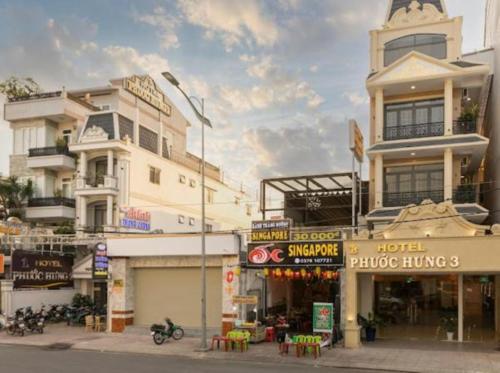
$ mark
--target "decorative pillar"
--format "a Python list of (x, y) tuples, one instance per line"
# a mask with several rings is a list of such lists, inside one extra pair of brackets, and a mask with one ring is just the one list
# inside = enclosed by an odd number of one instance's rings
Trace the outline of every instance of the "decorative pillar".
[(80, 220), (79, 218), (80, 227), (83, 227), (81, 228), (87, 227), (87, 198), (85, 197), (79, 197), (80, 199)]
[(134, 269), (130, 267), (129, 260), (126, 258), (120, 258), (114, 257), (111, 262), (112, 270), (111, 288), (109, 291), (108, 306), (109, 314), (108, 318), (112, 321), (109, 323), (111, 332), (124, 332), (126, 325), (132, 325), (134, 320), (134, 305), (135, 301), (134, 296)]
[(114, 171), (113, 173), (114, 167), (113, 150), (109, 149), (107, 152), (107, 176), (114, 176)]
[[(444, 153), (444, 201), (453, 201), (453, 153), (451, 149), (447, 148)], [(438, 200), (433, 202), (439, 202)]]
[(464, 319), (464, 289), (463, 274), (459, 274), (458, 277), (458, 323), (457, 321), (458, 327), (458, 342), (463, 342), (463, 333), (464, 327), (463, 329)]
[(112, 195), (108, 195), (107, 198), (106, 218), (106, 224), (109, 228), (109, 226), (113, 226), (113, 206), (114, 198)]
[(383, 181), (384, 177), (383, 168), (383, 157), (380, 153), (375, 156), (375, 208), (379, 208), (383, 207)]
[(13, 289), (13, 281), (11, 280), (4, 280), (0, 281), (0, 298), (1, 302), (0, 303), (1, 307), (0, 311), (6, 314), (7, 315), (12, 315), (14, 310), (13, 309), (12, 301)]
[(238, 256), (234, 255), (230, 256), (223, 256), (222, 261), (223, 266), (222, 275), (223, 292), (222, 299), (222, 322), (221, 335), (226, 335), (228, 331), (232, 330), (234, 328), (235, 320), (238, 316), (237, 310), (234, 309), (233, 300), (233, 295), (240, 295), (240, 280), (236, 274), (235, 270), (239, 265), (239, 261)]
[(375, 95), (375, 130), (376, 136), (375, 143), (380, 142), (384, 140), (383, 134), (384, 130), (384, 92), (382, 88), (377, 88)]
[(447, 79), (445, 82), (444, 92), (444, 96), (445, 100), (444, 107), (445, 114), (444, 133), (446, 135), (453, 135), (453, 80)]
[(79, 176), (83, 178), (85, 178), (87, 175), (87, 156), (86, 152), (81, 152), (80, 155), (79, 171), (80, 175)]
[(346, 305), (345, 318), (346, 322), (345, 327), (345, 348), (358, 348), (361, 346), (360, 327), (357, 322), (358, 306), (357, 304), (358, 294), (357, 273), (353, 270), (348, 269), (345, 271), (346, 285)]

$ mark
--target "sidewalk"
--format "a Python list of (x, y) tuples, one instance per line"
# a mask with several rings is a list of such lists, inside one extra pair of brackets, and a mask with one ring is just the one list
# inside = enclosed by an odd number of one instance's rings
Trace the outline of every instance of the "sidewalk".
[(493, 345), (464, 344), (433, 342), (427, 343), (381, 341), (358, 350), (350, 350), (339, 348), (322, 351), (322, 356), (316, 360), (311, 357), (296, 358), (292, 352), (287, 356), (280, 356), (277, 352), (277, 345), (266, 343), (251, 346), (247, 353), (215, 351), (204, 353), (194, 352), (199, 345), (199, 338), (185, 338), (180, 341), (170, 341), (161, 346), (157, 346), (153, 343), (150, 335), (138, 331), (122, 334), (100, 333), (85, 332), (82, 328), (59, 325), (49, 325), (44, 334), (29, 334), (24, 337), (13, 337), (0, 332), (0, 344), (23, 345), (35, 346), (50, 349), (67, 349), (149, 354), (168, 356), (179, 356), (197, 359), (209, 358), (214, 359), (244, 360), (313, 366), (321, 366), (381, 370), (401, 372), (450, 373), (500, 373), (500, 354)]

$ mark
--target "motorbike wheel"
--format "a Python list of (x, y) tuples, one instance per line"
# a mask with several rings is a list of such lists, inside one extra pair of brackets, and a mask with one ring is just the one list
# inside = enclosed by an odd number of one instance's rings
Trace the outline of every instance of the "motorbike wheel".
[(175, 329), (172, 336), (174, 340), (179, 340), (183, 338), (184, 334), (184, 332), (182, 328), (178, 328), (176, 329)]
[(25, 331), (24, 330), (20, 330), (19, 333), (20, 337), (24, 337)]
[(14, 326), (10, 325), (11, 326), (8, 326), (6, 330), (7, 334), (14, 336), (13, 335), (15, 334), (16, 330)]
[(165, 338), (160, 334), (162, 333), (155, 333), (153, 336), (153, 340), (156, 345), (161, 345), (165, 342)]
[(45, 333), (44, 332), (44, 327), (39, 327), (38, 332), (41, 334)]

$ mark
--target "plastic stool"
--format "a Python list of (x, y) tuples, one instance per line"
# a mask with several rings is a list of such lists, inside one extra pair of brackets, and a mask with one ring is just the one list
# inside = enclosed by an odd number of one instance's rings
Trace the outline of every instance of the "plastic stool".
[(269, 342), (273, 342), (275, 339), (275, 332), (274, 327), (270, 327), (266, 328), (266, 341)]

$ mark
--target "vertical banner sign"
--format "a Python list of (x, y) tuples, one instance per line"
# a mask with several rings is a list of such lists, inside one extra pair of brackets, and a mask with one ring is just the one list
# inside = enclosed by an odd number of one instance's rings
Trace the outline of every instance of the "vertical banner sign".
[(313, 333), (332, 333), (334, 325), (334, 305), (331, 303), (313, 303)]
[(349, 146), (355, 157), (358, 162), (363, 163), (364, 151), (364, 139), (361, 131), (356, 121), (351, 119), (349, 122), (349, 138), (350, 142)]
[(4, 258), (5, 258), (3, 254), (0, 254), (0, 274), (3, 274), (4, 272), (4, 265), (5, 261)]
[(93, 271), (93, 279), (107, 279), (109, 271), (109, 263), (107, 253), (107, 245), (104, 243), (98, 243), (95, 248), (94, 258)]

